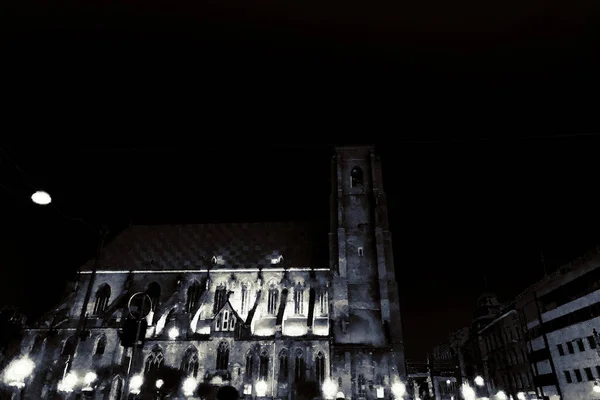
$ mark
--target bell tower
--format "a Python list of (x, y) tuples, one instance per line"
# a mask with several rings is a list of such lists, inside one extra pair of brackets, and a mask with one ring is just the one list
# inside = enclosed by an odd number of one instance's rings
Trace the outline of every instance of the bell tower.
[(373, 147), (336, 147), (331, 166), (330, 253), (330, 266), (333, 274), (331, 306), (333, 342), (332, 361), (332, 376), (338, 379), (340, 388), (347, 398), (380, 398), (379, 393), (367, 394), (369, 390), (389, 390), (393, 379), (405, 379), (405, 367), (401, 320), (386, 202), (382, 181), (381, 162)]

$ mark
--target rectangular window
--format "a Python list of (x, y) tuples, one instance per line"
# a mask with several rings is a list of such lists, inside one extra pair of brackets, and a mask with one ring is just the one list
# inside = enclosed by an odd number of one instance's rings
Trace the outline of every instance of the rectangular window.
[(318, 315), (323, 316), (327, 315), (328, 313), (327, 294), (327, 290), (325, 289), (320, 289), (318, 293), (317, 303), (318, 309)]
[(248, 289), (246, 285), (243, 285), (241, 289), (241, 313), (243, 314), (247, 313), (248, 299)]
[(565, 355), (564, 350), (562, 344), (558, 344), (557, 347), (558, 351), (560, 356), (564, 356)]
[(582, 375), (580, 370), (579, 369), (575, 369), (574, 371), (577, 382), (582, 382), (583, 378), (582, 380)]
[(568, 342), (566, 343), (567, 345), (568, 353), (570, 354), (574, 354), (574, 348), (572, 342)]
[(268, 314), (273, 315), (277, 314), (278, 302), (278, 295), (279, 293), (277, 289), (271, 289), (269, 290), (268, 303)]
[(572, 383), (572, 379), (571, 375), (569, 371), (564, 371), (565, 378), (567, 382), (568, 383)]
[(229, 315), (228, 311), (225, 311), (223, 314), (222, 326), (222, 330), (226, 331), (227, 330), (228, 330)]
[(597, 344), (594, 336), (588, 336), (587, 338), (590, 349), (595, 349), (597, 346)]
[(586, 375), (587, 380), (589, 381), (593, 381), (594, 379), (594, 377), (592, 371), (590, 367), (586, 367), (585, 369), (584, 367), (584, 371)]
[(577, 344), (579, 351), (585, 351), (585, 347), (582, 339), (577, 339)]

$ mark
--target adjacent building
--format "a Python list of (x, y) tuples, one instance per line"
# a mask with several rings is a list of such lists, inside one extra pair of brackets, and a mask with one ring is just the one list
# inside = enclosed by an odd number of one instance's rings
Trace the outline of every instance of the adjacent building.
[[(331, 207), (329, 232), (309, 223), (257, 223), (151, 226), (133, 226), (121, 233), (99, 253), (98, 257), (82, 267), (77, 287), (61, 305), (52, 309), (45, 319), (27, 329), (21, 352), (36, 362), (34, 373), (26, 381), (25, 397), (35, 399), (60, 397), (67, 376), (74, 391), (95, 399), (124, 399), (129, 392), (132, 376), (143, 376), (143, 388), (153, 391), (158, 380), (168, 387), (167, 376), (176, 372), (196, 382), (214, 385), (231, 384), (248, 398), (293, 399), (298, 385), (310, 381), (320, 384), (329, 378), (337, 387), (337, 396), (365, 400), (391, 397), (391, 384), (406, 377), (400, 310), (380, 160), (371, 147), (336, 147), (331, 163)], [(142, 312), (146, 325), (144, 345), (139, 348), (121, 347), (119, 333), (137, 310)], [(180, 388), (171, 388), (172, 399), (183, 395)], [(95, 379), (91, 382), (81, 380), (90, 372)]]
[(532, 367), (533, 380), (540, 398), (574, 400), (600, 398), (600, 390), (597, 386), (600, 378), (600, 356), (598, 352), (599, 343), (595, 330), (600, 330), (600, 246), (585, 255), (562, 267), (556, 272), (529, 288), (517, 298), (516, 304), (522, 323), (526, 329), (528, 354)]

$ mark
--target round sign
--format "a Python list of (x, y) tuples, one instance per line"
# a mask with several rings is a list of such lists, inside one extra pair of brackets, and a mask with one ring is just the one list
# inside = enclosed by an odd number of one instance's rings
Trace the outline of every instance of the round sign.
[(129, 313), (134, 319), (139, 320), (147, 317), (151, 310), (152, 306), (152, 302), (150, 297), (145, 292), (139, 292), (132, 295), (128, 303), (128, 307)]

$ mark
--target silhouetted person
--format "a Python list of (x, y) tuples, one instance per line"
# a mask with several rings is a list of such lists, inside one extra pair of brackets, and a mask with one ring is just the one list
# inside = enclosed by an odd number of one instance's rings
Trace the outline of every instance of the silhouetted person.
[(223, 386), (217, 391), (216, 398), (218, 400), (239, 400), (240, 398), (239, 392), (233, 387), (231, 386)]

